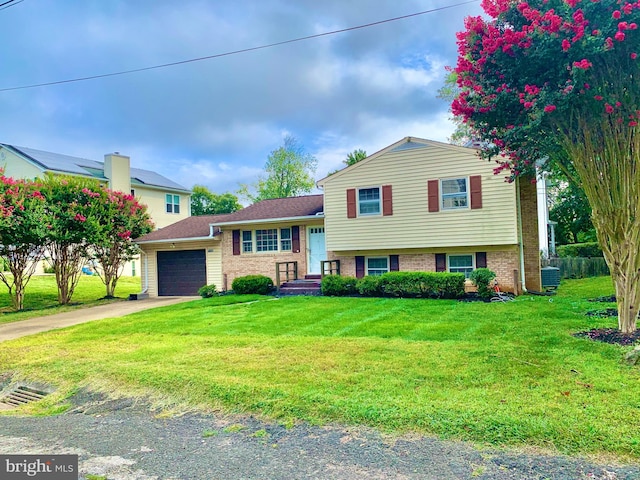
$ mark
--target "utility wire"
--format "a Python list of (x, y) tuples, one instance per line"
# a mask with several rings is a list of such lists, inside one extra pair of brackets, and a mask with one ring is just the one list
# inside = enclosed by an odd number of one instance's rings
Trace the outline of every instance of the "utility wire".
[(10, 0), (0, 4), (0, 10), (3, 10), (11, 7), (23, 2), (25, 0)]
[(43, 83), (13, 87), (1, 88), (0, 92), (26, 89), (84, 81), (102, 78), (117, 76), (186, 64), (245, 53), (313, 39), (347, 32), (371, 27), (383, 24), (406, 19), (478, 2), (480, 0), (470, 0), (464, 2), (436, 8), (406, 15), (360, 25), (282, 41), (218, 54), (151, 66), (109, 73)]

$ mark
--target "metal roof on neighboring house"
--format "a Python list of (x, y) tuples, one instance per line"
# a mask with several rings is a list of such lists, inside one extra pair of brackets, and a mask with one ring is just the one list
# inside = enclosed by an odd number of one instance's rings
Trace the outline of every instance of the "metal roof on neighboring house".
[[(31, 161), (40, 167), (43, 172), (47, 171), (77, 175), (87, 176), (101, 180), (107, 180), (104, 174), (104, 162), (34, 149), (30, 148), (0, 143), (1, 146)], [(130, 171), (132, 185), (143, 185), (156, 187), (167, 188), (189, 192), (188, 189), (169, 179), (155, 172), (147, 170), (135, 168), (131, 168)]]

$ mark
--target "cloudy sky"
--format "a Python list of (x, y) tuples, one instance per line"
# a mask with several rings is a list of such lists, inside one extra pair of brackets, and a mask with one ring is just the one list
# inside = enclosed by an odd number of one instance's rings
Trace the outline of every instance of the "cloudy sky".
[[(131, 157), (132, 166), (158, 171), (188, 188), (201, 183), (218, 193), (238, 190), (238, 184), (255, 182), (270, 152), (280, 146), (285, 135), (292, 135), (318, 159), (317, 180), (338, 167), (350, 151), (360, 147), (370, 154), (409, 135), (443, 141), (452, 133), (447, 103), (435, 97), (446, 75), (445, 67), (456, 62), (455, 32), (462, 29), (464, 16), (480, 14), (479, 1), (376, 26), (268, 48), (120, 76), (32, 88), (0, 91), (0, 142), (99, 160), (114, 150)], [(142, 68), (251, 48), (458, 4), (466, 0), (171, 0), (25, 0), (1, 11), (0, 90)]]

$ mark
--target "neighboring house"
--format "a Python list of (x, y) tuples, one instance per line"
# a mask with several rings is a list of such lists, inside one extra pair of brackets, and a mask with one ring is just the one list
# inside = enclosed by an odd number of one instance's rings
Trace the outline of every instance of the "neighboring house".
[(0, 143), (0, 167), (4, 168), (4, 173), (7, 177), (32, 179), (41, 178), (47, 173), (80, 176), (95, 179), (113, 190), (132, 194), (148, 207), (148, 211), (156, 227), (160, 228), (190, 216), (190, 191), (184, 187), (167, 178), (152, 171), (130, 167), (130, 158), (117, 153), (105, 155), (103, 162)]
[(295, 262), (300, 275), (320, 273), (320, 263), (327, 256), (324, 246), (323, 195), (306, 196), (264, 200), (231, 214), (190, 217), (167, 227), (150, 233), (137, 240), (143, 251), (143, 290), (150, 295), (194, 295), (202, 285), (214, 284), (220, 290), (229, 290), (235, 277), (251, 274), (263, 274), (275, 279), (276, 263)]
[[(357, 163), (318, 181), (325, 194), (262, 201), (237, 212), (225, 216), (192, 217), (138, 239), (147, 259), (145, 284), (150, 295), (194, 294), (201, 285), (213, 283), (221, 290), (229, 289), (234, 278), (250, 274), (264, 274), (276, 280), (276, 264), (295, 261), (299, 278), (321, 274), (321, 262), (325, 268), (339, 268), (341, 274), (360, 277), (394, 271), (438, 271), (461, 272), (468, 276), (475, 268), (486, 267), (496, 271), (502, 289), (519, 293), (523, 288), (541, 290), (538, 240), (536, 186), (527, 180), (510, 183), (493, 174), (493, 164), (478, 159), (477, 150), (408, 137)], [(192, 281), (184, 290), (177, 285)]]

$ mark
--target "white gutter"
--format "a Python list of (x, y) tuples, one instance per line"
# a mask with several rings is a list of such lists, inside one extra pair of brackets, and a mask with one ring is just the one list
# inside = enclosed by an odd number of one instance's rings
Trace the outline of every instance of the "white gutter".
[(520, 267), (522, 288), (524, 292), (527, 292), (526, 284), (525, 279), (525, 270), (524, 251), (523, 238), (522, 215), (521, 205), (520, 188), (520, 177), (516, 182), (517, 208), (517, 222), (518, 226), (519, 246)]
[(324, 213), (320, 214), (295, 217), (290, 217), (274, 218), (266, 219), (248, 220), (242, 221), (224, 222), (220, 222), (212, 225), (219, 226), (246, 225), (251, 224), (277, 223), (294, 221), (311, 220), (320, 218), (324, 218)]
[(167, 243), (183, 242), (186, 241), (198, 241), (215, 239), (215, 236), (207, 236), (203, 237), (180, 238), (168, 239), (156, 240), (138, 241), (134, 243), (141, 244)]
[(146, 253), (141, 249), (140, 248), (140, 252), (144, 257), (144, 283), (142, 286), (142, 292), (140, 293), (147, 294), (148, 292), (149, 286), (148, 281), (149, 283), (148, 261), (148, 257)]

